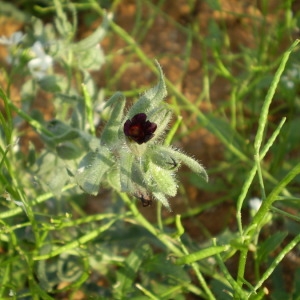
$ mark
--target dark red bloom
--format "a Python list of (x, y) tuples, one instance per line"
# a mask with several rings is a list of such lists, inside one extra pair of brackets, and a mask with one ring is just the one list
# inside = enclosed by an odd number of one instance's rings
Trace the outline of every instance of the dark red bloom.
[(157, 127), (157, 125), (147, 120), (146, 121), (147, 117), (145, 113), (139, 113), (134, 116), (131, 120), (127, 120), (124, 124), (124, 133), (125, 135), (139, 144), (145, 143), (151, 139), (154, 135), (154, 133)]

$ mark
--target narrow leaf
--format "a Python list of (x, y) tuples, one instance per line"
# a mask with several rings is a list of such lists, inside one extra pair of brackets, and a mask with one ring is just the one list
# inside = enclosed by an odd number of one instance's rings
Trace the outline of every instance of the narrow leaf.
[(147, 257), (151, 251), (150, 247), (146, 244), (142, 245), (138, 244), (135, 249), (131, 252), (124, 262), (123, 267), (118, 270), (117, 275), (117, 280), (118, 284), (115, 290), (116, 294), (123, 299), (127, 298), (127, 294), (132, 290), (134, 281), (137, 276), (140, 267), (142, 263)]
[(75, 51), (85, 51), (93, 47), (94, 47), (103, 39), (107, 32), (108, 28), (109, 22), (112, 18), (112, 14), (108, 14), (104, 16), (104, 18), (103, 23), (90, 35), (77, 43), (73, 45), (74, 52)]
[(123, 151), (119, 154), (121, 155), (120, 160), (122, 163), (120, 167), (120, 174), (121, 190), (124, 192), (131, 192), (133, 189), (132, 182), (132, 167), (134, 159), (134, 157), (132, 153), (131, 152)]
[(265, 260), (271, 252), (273, 252), (282, 242), (287, 235), (287, 232), (276, 232), (268, 238), (262, 243), (260, 245), (257, 252), (257, 258), (260, 263), (264, 262)]
[(101, 144), (109, 147), (114, 145), (117, 141), (119, 138), (118, 133), (121, 125), (123, 113), (123, 111), (125, 104), (125, 97), (119, 92), (115, 94), (107, 101), (106, 106), (110, 106), (112, 107), (112, 111), (109, 119), (103, 131), (101, 138)]
[(139, 99), (130, 109), (125, 119), (130, 119), (135, 115), (142, 112), (147, 112), (152, 109), (155, 109), (163, 100), (167, 94), (166, 85), (165, 85), (163, 73), (161, 68), (158, 62), (156, 60), (156, 65), (158, 69), (159, 73), (159, 80), (157, 85), (144, 93)]
[(100, 184), (103, 177), (108, 170), (113, 165), (113, 161), (110, 152), (107, 148), (102, 147), (101, 150), (97, 149), (93, 152), (89, 152), (82, 160), (79, 165), (77, 172), (75, 175), (76, 181), (83, 190), (89, 194), (96, 195), (98, 194)]

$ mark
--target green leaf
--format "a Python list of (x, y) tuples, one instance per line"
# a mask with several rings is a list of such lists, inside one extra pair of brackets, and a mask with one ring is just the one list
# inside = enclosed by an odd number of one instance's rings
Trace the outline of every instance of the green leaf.
[(109, 22), (112, 18), (112, 14), (104, 15), (104, 19), (102, 23), (92, 34), (78, 42), (78, 43), (73, 44), (72, 49), (76, 52), (84, 52), (91, 48), (92, 48), (96, 47), (99, 42), (103, 39), (107, 32), (108, 28)]
[(121, 151), (120, 154), (120, 163), (121, 161), (120, 170), (120, 174), (121, 190), (124, 192), (132, 192), (133, 190), (132, 170), (132, 169), (134, 158), (133, 154), (129, 151)]
[(0, 1), (0, 6), (1, 8), (0, 15), (3, 16), (11, 18), (11, 19), (25, 24), (29, 20), (27, 19), (31, 17), (26, 13), (25, 13), (21, 10), (17, 9), (17, 5), (13, 2), (9, 3), (6, 2), (8, 1)]
[(218, 0), (205, 0), (205, 1), (212, 10), (217, 10), (217, 11), (221, 10), (221, 6)]
[(105, 62), (105, 56), (101, 47), (99, 46), (95, 46), (92, 48), (90, 48), (83, 52), (78, 52), (76, 62), (80, 68), (85, 69), (91, 71), (99, 70)]
[(294, 278), (294, 282), (293, 285), (294, 287), (293, 292), (294, 290), (292, 299), (299, 300), (300, 298), (300, 268), (298, 268), (295, 272)]
[(102, 133), (101, 138), (101, 143), (102, 145), (106, 145), (108, 147), (113, 146), (119, 139), (118, 133), (121, 125), (123, 113), (123, 111), (125, 104), (125, 97), (119, 92), (115, 94), (107, 101), (106, 106), (110, 106), (112, 107), (112, 111), (109, 119)]
[(46, 91), (52, 93), (57, 93), (62, 92), (66, 90), (68, 85), (66, 78), (62, 76), (56, 75), (47, 75), (49, 76), (45, 76), (41, 79), (38, 82), (41, 88)]
[(55, 154), (51, 152), (43, 152), (38, 159), (36, 163), (33, 167), (33, 171), (36, 173), (36, 177), (40, 182), (45, 190), (49, 190), (50, 189), (52, 193), (54, 193), (57, 197), (60, 196), (62, 190), (65, 185), (69, 179), (69, 175), (68, 175), (64, 161)]
[(69, 179), (69, 176), (65, 166), (60, 166), (62, 167), (57, 167), (55, 170), (55, 174), (51, 179), (49, 183), (49, 187), (53, 194), (57, 196), (57, 197), (60, 196), (63, 189)]
[(113, 159), (108, 148), (102, 147), (101, 149), (97, 149), (93, 152), (89, 152), (80, 162), (79, 167), (75, 176), (76, 181), (83, 190), (89, 194), (96, 195), (98, 194), (100, 184), (105, 174), (109, 169), (109, 168), (113, 166)]
[[(56, 16), (54, 20), (55, 26), (57, 30), (62, 37), (67, 40), (71, 40), (74, 34), (75, 30), (74, 26), (68, 21), (68, 17), (66, 13), (63, 11), (63, 7), (61, 1), (57, 0), (54, 0), (54, 3), (56, 11)], [(72, 9), (73, 17), (75, 16), (75, 11), (76, 10)], [(70, 4), (69, 8), (74, 8)]]
[(56, 148), (57, 153), (60, 158), (67, 160), (72, 160), (78, 158), (82, 153), (82, 148), (78, 147), (78, 146), (71, 142), (63, 142), (65, 143), (60, 143)]
[(118, 166), (116, 166), (112, 168), (107, 172), (106, 178), (109, 185), (115, 190), (121, 192), (120, 172), (120, 167)]
[(236, 148), (240, 153), (251, 150), (251, 149), (244, 139), (237, 131), (233, 129), (229, 122), (228, 122), (223, 119), (216, 117), (212, 115), (208, 115), (207, 118), (209, 122), (207, 126), (208, 130), (215, 134), (218, 133), (218, 135), (222, 136), (227, 145), (230, 145)]
[(94, 123), (94, 117), (93, 112), (92, 101), (91, 96), (85, 84), (82, 84), (82, 90), (84, 99), (86, 114), (90, 129), (91, 135), (96, 136), (96, 131)]
[(151, 248), (146, 244), (142, 245), (139, 243), (133, 251), (131, 251), (129, 255), (124, 262), (124, 265), (118, 270), (117, 275), (117, 284), (114, 290), (116, 298), (121, 299), (129, 299), (127, 294), (133, 290), (134, 282), (141, 265), (146, 258), (150, 256), (151, 252)]
[(282, 265), (279, 264), (272, 273), (270, 277), (271, 277), (272, 287), (273, 287), (272, 292), (271, 298), (272, 300), (283, 299), (295, 299), (289, 297), (289, 293), (287, 292), (285, 287), (283, 283), (284, 281), (285, 273), (283, 269)]
[(157, 107), (163, 100), (167, 94), (166, 85), (165, 85), (163, 73), (161, 68), (158, 62), (156, 60), (156, 64), (159, 71), (159, 77), (158, 84), (154, 87), (144, 93), (134, 105), (130, 108), (126, 117), (125, 120), (130, 119), (135, 115), (142, 112), (146, 113), (152, 110), (152, 109), (156, 109)]
[(74, 129), (70, 126), (58, 120), (53, 120), (48, 123), (47, 128), (53, 135), (52, 137), (48, 137), (44, 135), (43, 138), (48, 141), (57, 143), (75, 139), (75, 138), (79, 137), (79, 135), (78, 131)]
[(214, 279), (213, 278), (211, 282), (210, 280), (210, 286), (214, 296), (216, 297), (216, 299), (228, 300), (232, 300), (232, 298), (228, 292), (232, 293), (233, 292), (231, 287), (218, 280)]
[(260, 263), (262, 263), (267, 259), (269, 254), (275, 250), (282, 242), (284, 240), (288, 233), (286, 232), (276, 232), (261, 243), (257, 251), (257, 258)]

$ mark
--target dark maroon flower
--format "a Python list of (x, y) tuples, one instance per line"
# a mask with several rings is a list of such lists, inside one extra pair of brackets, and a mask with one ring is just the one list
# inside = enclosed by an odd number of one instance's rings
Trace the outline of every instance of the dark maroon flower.
[(134, 116), (131, 120), (127, 120), (124, 124), (124, 133), (125, 135), (139, 144), (145, 143), (151, 139), (154, 135), (155, 129), (156, 131), (157, 126), (156, 124), (151, 122), (148, 120), (146, 121), (147, 117), (145, 113), (139, 113)]

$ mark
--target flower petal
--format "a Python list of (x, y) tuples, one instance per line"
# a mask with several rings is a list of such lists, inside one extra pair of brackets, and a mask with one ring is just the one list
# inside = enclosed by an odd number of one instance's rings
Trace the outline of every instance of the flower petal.
[(131, 120), (127, 120), (124, 124), (124, 134), (132, 140), (138, 143), (139, 144), (145, 143), (151, 139), (154, 135), (155, 129), (156, 131), (157, 126), (156, 124), (151, 122), (148, 119), (146, 122), (147, 116), (145, 113), (141, 113), (134, 115)]

